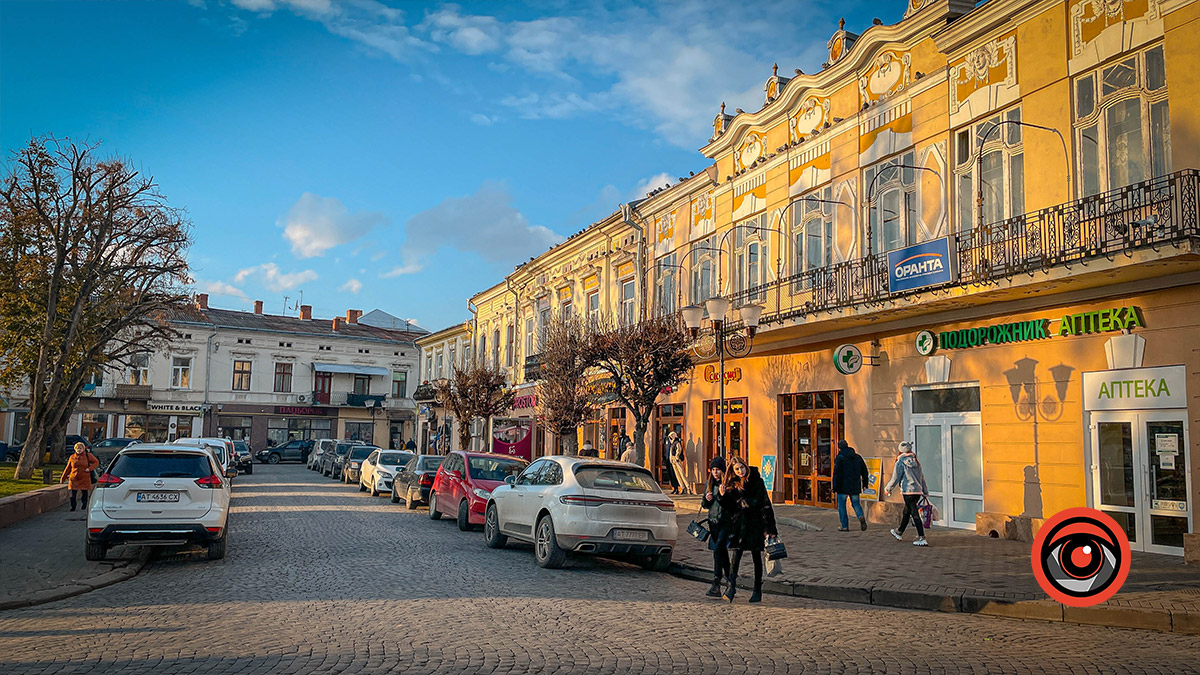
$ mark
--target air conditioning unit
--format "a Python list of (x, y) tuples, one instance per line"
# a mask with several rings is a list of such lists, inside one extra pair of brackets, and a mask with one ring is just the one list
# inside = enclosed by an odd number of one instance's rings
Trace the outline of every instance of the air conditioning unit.
[(309, 395), (305, 394), (298, 394), (297, 397), (297, 403), (307, 403), (309, 399)]

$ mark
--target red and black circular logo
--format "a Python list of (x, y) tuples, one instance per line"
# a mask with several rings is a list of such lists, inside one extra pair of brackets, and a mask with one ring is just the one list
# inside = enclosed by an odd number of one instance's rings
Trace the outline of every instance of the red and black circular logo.
[(1129, 572), (1131, 557), (1129, 542), (1125, 533), (1111, 517), (1095, 509), (1080, 507), (1061, 511), (1045, 522), (1035, 538), (1031, 556), (1033, 572), (1041, 588), (1054, 599), (1069, 606), (1084, 607), (1102, 603), (1114, 595), (1124, 583)]

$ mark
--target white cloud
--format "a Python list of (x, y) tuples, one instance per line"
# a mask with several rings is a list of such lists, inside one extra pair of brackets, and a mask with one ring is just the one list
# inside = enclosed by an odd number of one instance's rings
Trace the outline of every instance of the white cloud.
[(306, 191), (293, 205), (287, 214), (279, 223), (284, 229), (284, 237), (291, 242), (293, 253), (302, 258), (321, 256), (330, 248), (358, 239), (385, 220), (383, 214), (372, 212), (351, 213), (337, 198), (320, 196)]
[(471, 55), (478, 55), (494, 51), (500, 47), (500, 24), (494, 17), (480, 16), (464, 16), (460, 14), (458, 5), (443, 5), (436, 10), (427, 14), (425, 19), (417, 28), (427, 31), (434, 41), (447, 44), (464, 53)]
[(225, 282), (219, 281), (204, 281), (196, 280), (197, 287), (203, 292), (211, 295), (237, 298), (243, 300), (248, 300), (249, 298), (245, 292), (238, 288)]
[(530, 224), (524, 215), (512, 205), (512, 198), (502, 184), (486, 181), (473, 195), (447, 198), (439, 205), (415, 215), (405, 223), (405, 240), (401, 250), (402, 264), (385, 273), (383, 277), (393, 277), (418, 272), (423, 266), (426, 258), (442, 247), (477, 254), (486, 261), (507, 264), (513, 264), (542, 252), (562, 240), (561, 236), (545, 227)]
[(356, 294), (362, 289), (363, 285), (359, 280), (351, 278), (342, 285), (340, 286), (338, 290), (344, 292), (348, 292)]
[(286, 273), (281, 272), (277, 264), (273, 262), (269, 262), (256, 266), (240, 270), (234, 277), (234, 283), (243, 283), (250, 279), (257, 279), (268, 289), (272, 291), (284, 291), (291, 290), (306, 282), (315, 280), (320, 277), (314, 270), (305, 270), (300, 272)]
[(379, 52), (399, 61), (411, 60), (416, 54), (425, 53), (436, 47), (414, 35), (405, 22), (405, 13), (375, 0), (357, 0), (353, 2), (334, 2), (330, 0), (232, 0), (233, 4), (239, 8), (266, 16), (279, 9), (286, 9), (300, 17), (319, 22), (331, 33), (353, 41), (371, 51)]
[(470, 121), (475, 124), (481, 126), (491, 126), (494, 121), (492, 117), (479, 113), (475, 113), (470, 116)]
[(631, 194), (631, 200), (641, 199), (646, 196), (652, 190), (671, 184), (674, 180), (668, 173), (660, 173), (648, 177), (638, 182), (633, 190)]

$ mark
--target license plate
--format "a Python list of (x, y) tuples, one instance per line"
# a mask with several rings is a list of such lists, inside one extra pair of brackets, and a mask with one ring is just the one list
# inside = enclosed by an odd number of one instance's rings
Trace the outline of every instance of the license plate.
[(137, 502), (179, 502), (179, 493), (175, 492), (138, 492), (136, 498)]
[(614, 539), (622, 540), (643, 541), (647, 541), (649, 537), (649, 533), (643, 530), (630, 530), (616, 529), (612, 531)]

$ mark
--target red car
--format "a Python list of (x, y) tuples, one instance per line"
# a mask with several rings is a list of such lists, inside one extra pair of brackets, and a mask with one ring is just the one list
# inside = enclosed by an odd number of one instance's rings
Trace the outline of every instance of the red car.
[(485, 508), (493, 489), (504, 483), (507, 477), (520, 474), (529, 463), (525, 460), (507, 455), (455, 451), (448, 454), (438, 470), (428, 499), (430, 519), (438, 520), (443, 513), (456, 514), (459, 530), (467, 531), (476, 525), (483, 525)]

